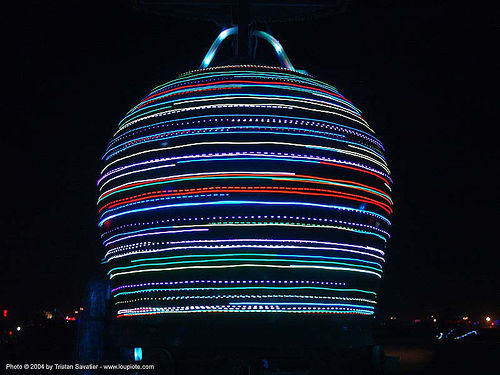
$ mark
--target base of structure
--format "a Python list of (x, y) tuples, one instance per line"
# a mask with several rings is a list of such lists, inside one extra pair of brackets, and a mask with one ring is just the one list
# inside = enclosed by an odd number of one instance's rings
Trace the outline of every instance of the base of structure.
[(375, 345), (371, 333), (372, 318), (363, 317), (319, 315), (251, 314), (205, 314), (185, 316), (158, 316), (116, 319), (109, 304), (109, 287), (105, 279), (95, 279), (89, 282), (84, 302), (84, 309), (79, 326), (78, 363), (109, 364), (153, 364), (156, 370), (137, 371), (136, 374), (191, 375), (225, 375), (274, 375), (383, 374), (388, 365), (393, 367), (397, 361), (384, 356), (382, 348)]

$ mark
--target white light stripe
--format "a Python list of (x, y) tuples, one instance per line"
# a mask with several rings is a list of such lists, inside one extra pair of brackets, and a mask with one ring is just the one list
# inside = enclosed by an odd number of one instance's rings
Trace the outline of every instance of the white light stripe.
[(148, 171), (157, 169), (161, 169), (165, 168), (172, 167), (176, 166), (176, 164), (166, 164), (168, 165), (163, 165), (154, 167), (137, 170), (121, 174), (117, 176), (111, 178), (105, 182), (101, 185), (100, 190), (108, 183), (113, 180), (124, 177), (125, 176), (137, 173)]
[[(179, 105), (184, 105), (187, 103), (195, 103), (200, 102), (215, 101), (219, 102), (222, 101), (239, 99), (262, 100), (267, 103), (271, 100), (295, 102), (306, 104), (311, 104), (328, 108), (334, 108), (350, 114), (360, 119), (360, 115), (353, 110), (331, 103), (314, 99), (300, 99), (289, 97), (288, 98), (283, 95), (276, 95), (281, 97), (273, 97), (275, 96), (265, 97), (264, 95), (260, 96), (231, 95), (218, 95), (215, 97), (209, 97), (198, 99), (172, 100), (167, 103), (173, 103), (174, 106)], [(346, 104), (337, 98), (328, 96), (320, 93), (318, 96), (330, 99), (340, 103)], [(148, 106), (140, 108), (148, 108)]]
[(136, 234), (120, 238), (109, 242), (105, 241), (104, 240), (103, 245), (107, 246), (130, 238), (140, 237), (153, 235), (164, 234), (180, 233), (185, 232), (191, 232), (208, 231), (208, 229), (204, 229), (203, 228), (199, 229), (190, 229), (174, 230), (166, 231), (148, 232)]
[(314, 269), (321, 269), (333, 271), (344, 271), (351, 272), (366, 273), (375, 275), (381, 279), (381, 275), (373, 271), (363, 270), (355, 268), (341, 267), (315, 266), (279, 265), (250, 264), (245, 263), (245, 264), (228, 265), (220, 266), (184, 266), (176, 267), (154, 268), (149, 269), (145, 270), (141, 270), (127, 271), (110, 274), (110, 279), (119, 276), (130, 274), (148, 272), (153, 272), (174, 271), (190, 269), (207, 269), (240, 268), (240, 267), (245, 268), (251, 267), (252, 268), (276, 268), (287, 269), (291, 268)]
[(106, 258), (108, 262), (116, 258), (121, 258), (125, 256), (163, 252), (185, 250), (200, 249), (204, 250), (211, 249), (221, 249), (244, 248), (274, 249), (297, 249), (318, 250), (339, 251), (359, 254), (376, 258), (383, 262), (385, 262), (384, 258), (373, 254), (354, 250), (343, 249), (339, 248), (323, 247), (298, 246), (256, 245), (247, 245), (244, 244), (240, 245), (211, 246), (191, 246), (169, 247), (160, 249), (156, 249), (143, 251), (136, 251), (128, 252), (125, 254), (114, 255)]
[[(152, 149), (139, 152), (111, 161), (102, 169), (101, 174), (113, 164), (122, 161), (126, 159), (135, 157), (143, 154), (155, 152), (162, 152), (175, 149), (189, 147), (211, 145), (278, 145), (300, 147), (311, 149), (319, 149), (329, 151), (336, 153), (338, 149), (315, 145), (286, 142), (196, 142), (182, 145)], [(376, 170), (360, 164), (343, 160), (334, 160), (336, 161), (329, 160), (332, 162), (354, 166), (377, 173), (383, 176), (389, 177)], [(330, 161), (326, 158), (322, 158), (326, 161)]]
[[(311, 299), (336, 300), (341, 301), (353, 301), (369, 303), (376, 305), (377, 301), (362, 298), (330, 296), (308, 295), (299, 295), (295, 294), (293, 295), (271, 294), (267, 295), (267, 294), (262, 295), (256, 294), (227, 294), (221, 294), (217, 295), (186, 295), (178, 296), (156, 297), (148, 297), (138, 298), (120, 301), (115, 301), (116, 304), (122, 304), (152, 300), (160, 300), (167, 301), (205, 299), (209, 299), (252, 298), (260, 299), (269, 298), (288, 298)], [(119, 298), (122, 296), (118, 296), (115, 298)]]
[(137, 119), (131, 120), (130, 122), (126, 122), (119, 128), (122, 130), (136, 123), (150, 118), (167, 116), (168, 115), (182, 112), (195, 111), (223, 108), (264, 108), (298, 110), (317, 112), (331, 114), (345, 118), (349, 120), (360, 124), (368, 129), (373, 133), (374, 132), (364, 120), (361, 121), (334, 111), (316, 109), (293, 105), (283, 105), (279, 103), (269, 103), (265, 104), (233, 104), (213, 105), (197, 106), (163, 111), (159, 111), (151, 115), (143, 116)]
[[(119, 246), (106, 252), (106, 257), (120, 251), (125, 251), (131, 248), (138, 248), (146, 246), (163, 245), (187, 244), (206, 243), (215, 243), (219, 244), (224, 243), (232, 243), (236, 242), (241, 243), (249, 242), (280, 243), (298, 243), (315, 244), (345, 247), (377, 252), (383, 256), (385, 252), (376, 248), (368, 246), (363, 246), (351, 244), (309, 240), (291, 239), (248, 239), (245, 238), (241, 239), (224, 239), (210, 240), (206, 239), (188, 240), (178, 241), (156, 242), (149, 241), (131, 245)], [(267, 245), (273, 247), (279, 245)], [(110, 231), (103, 233), (107, 235)], [(206, 245), (203, 247), (212, 247)]]

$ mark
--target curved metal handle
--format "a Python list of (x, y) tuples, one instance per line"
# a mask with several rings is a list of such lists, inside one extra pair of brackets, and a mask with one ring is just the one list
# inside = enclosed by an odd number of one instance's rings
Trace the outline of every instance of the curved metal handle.
[(221, 44), (228, 36), (237, 34), (238, 30), (237, 26), (223, 30), (222, 32), (221, 32), (211, 46), (209, 50), (205, 56), (200, 67), (200, 69), (207, 68), (210, 64), (215, 56)]
[(267, 33), (262, 31), (257, 31), (255, 30), (251, 32), (251, 35), (265, 40), (272, 45), (281, 64), (281, 66), (291, 70), (296, 70), (291, 63), (283, 48), (278, 40), (271, 35)]
[[(263, 39), (270, 43), (273, 47), (280, 63), (282, 67), (295, 71), (296, 70), (291, 63), (283, 48), (278, 40), (266, 32), (255, 30), (251, 32), (251, 36)], [(238, 34), (238, 28), (239, 27), (236, 26), (223, 30), (218, 36), (211, 46), (209, 50), (205, 56), (200, 66), (200, 70), (206, 68), (210, 65), (218, 51), (222, 42), (229, 36)]]

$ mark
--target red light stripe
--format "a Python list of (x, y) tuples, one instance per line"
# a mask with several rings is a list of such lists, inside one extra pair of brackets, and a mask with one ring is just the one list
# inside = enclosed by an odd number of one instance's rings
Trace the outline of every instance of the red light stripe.
[[(231, 189), (223, 188), (211, 188), (201, 189), (198, 191), (190, 193), (221, 193), (229, 191), (238, 193), (253, 192), (253, 191), (269, 193), (292, 194), (314, 196), (321, 196), (342, 198), (376, 205), (391, 215), (392, 209), (387, 205), (373, 199), (349, 193), (323, 189), (304, 189), (307, 190), (311, 190), (324, 191), (329, 193), (306, 192), (308, 191), (287, 191), (287, 189), (275, 188), (274, 187), (270, 189), (263, 187), (262, 188), (258, 187), (240, 188), (228, 187)], [(170, 193), (158, 194), (140, 198), (132, 199), (122, 202), (111, 202), (101, 208), (99, 211), (100, 212), (106, 208), (110, 209), (119, 206), (135, 202), (145, 201), (154, 198), (169, 197), (173, 196), (186, 195), (186, 192), (174, 192)], [(288, 189), (292, 190), (296, 189)]]
[[(187, 88), (202, 87), (211, 85), (226, 84), (232, 84), (230, 83), (239, 84), (244, 84), (269, 85), (270, 82), (250, 81), (246, 80), (228, 80), (224, 81), (211, 82), (202, 84), (188, 85), (178, 87), (155, 94), (149, 96), (145, 98), (142, 102), (143, 103), (151, 98), (171, 92)], [(321, 89), (310, 86), (289, 83), (283, 82), (271, 82), (274, 85), (279, 85), (295, 87), (303, 88), (321, 92), (329, 94), (344, 100), (352, 105), (352, 102), (351, 102), (342, 96), (336, 93)]]

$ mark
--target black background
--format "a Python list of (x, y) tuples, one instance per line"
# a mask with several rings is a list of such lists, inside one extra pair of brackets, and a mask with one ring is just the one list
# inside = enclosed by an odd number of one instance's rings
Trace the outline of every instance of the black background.
[[(352, 1), (346, 13), (314, 21), (270, 25), (274, 36), (280, 40), (294, 65), (335, 86), (358, 106), (385, 145), (394, 181), (395, 214), (379, 305), (379, 313), (415, 317), (425, 312), (450, 310), (459, 314), (500, 314), (500, 284), (498, 274), (499, 199), (497, 138), (498, 118), (497, 59), (499, 20), (497, 9), (476, 5), (460, 5), (451, 1)], [(78, 2), (23, 2), (3, 8), (3, 58), (8, 67), (3, 69), (2, 170), (0, 305), (25, 316), (44, 308), (74, 309), (79, 306), (86, 281), (100, 270), (101, 251), (97, 230), (96, 187), (102, 153), (121, 117), (153, 87), (197, 66), (221, 28), (211, 23), (157, 17), (134, 11), (128, 1)]]

